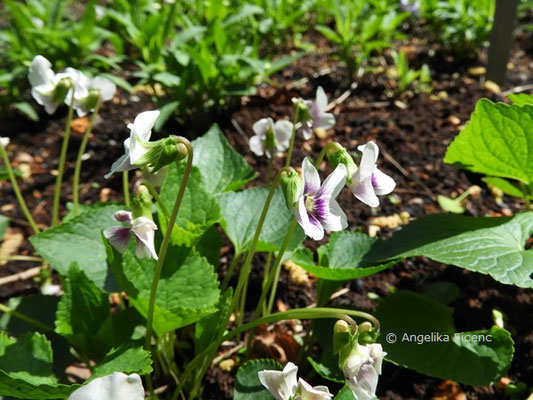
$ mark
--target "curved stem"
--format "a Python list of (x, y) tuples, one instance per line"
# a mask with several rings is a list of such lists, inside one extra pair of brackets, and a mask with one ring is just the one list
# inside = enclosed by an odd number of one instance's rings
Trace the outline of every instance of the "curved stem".
[(52, 226), (56, 226), (59, 222), (59, 206), (62, 184), (67, 152), (71, 129), (71, 125), (73, 112), (74, 108), (74, 87), (72, 87), (71, 99), (68, 111), (66, 125), (61, 148), (58, 169), (58, 174), (56, 180), (54, 191), (53, 201), (52, 216)]
[(330, 142), (323, 147), (317, 158), (315, 162), (315, 168), (319, 168), (326, 154), (330, 147), (336, 146), (338, 144), (335, 142)]
[(223, 342), (229, 340), (245, 331), (249, 330), (263, 324), (277, 322), (282, 320), (301, 319), (335, 318), (344, 320), (350, 324), (353, 324), (353, 319), (348, 317), (359, 317), (364, 318), (372, 322), (377, 332), (379, 332), (379, 322), (376, 318), (369, 314), (364, 312), (354, 310), (330, 308), (308, 308), (304, 309), (297, 309), (276, 313), (250, 322), (237, 328), (223, 336), (220, 340), (214, 342), (200, 353), (189, 363), (180, 380), (180, 384), (173, 395), (172, 399), (177, 399), (178, 394), (184, 384), (203, 356), (217, 347)]
[(164, 236), (158, 256), (158, 260), (155, 269), (151, 290), (147, 316), (147, 328), (145, 346), (146, 351), (151, 349), (151, 342), (153, 318), (156, 294), (159, 280), (173, 229), (185, 191), (192, 166), (193, 154), (193, 150), (189, 141), (185, 138), (179, 137), (179, 141), (185, 145), (188, 151), (187, 162), (180, 188), (174, 204), (173, 210), (167, 225), (167, 229)]
[(86, 131), (83, 136), (78, 153), (75, 166), (73, 181), (73, 210), (75, 215), (79, 215), (79, 184), (81, 171), (82, 159), (83, 155), (85, 152), (88, 140), (92, 131), (101, 103), (100, 98), (96, 104), (95, 108), (90, 120), (89, 125)]
[(285, 168), (286, 167), (290, 166), (292, 160), (292, 156), (295, 139), (296, 133), (296, 129), (299, 117), (299, 106), (295, 107), (295, 113), (293, 122), (293, 126), (292, 130), (287, 157), (285, 164)]
[(39, 330), (45, 332), (49, 332), (53, 331), (53, 329), (42, 323), (38, 321), (33, 318), (19, 312), (8, 307), (1, 303), (0, 304), (0, 311), (7, 314), (7, 313), (25, 322), (34, 326)]
[(122, 176), (123, 191), (124, 203), (126, 207), (130, 207), (130, 199), (129, 186), (129, 182), (128, 171), (123, 171)]
[(144, 179), (143, 178), (142, 183), (148, 190), (152, 196), (156, 201), (167, 218), (168, 219), (170, 219), (171, 215), (168, 209), (162, 200), (154, 187), (148, 180)]
[(18, 185), (17, 181), (10, 162), (4, 147), (0, 139), (0, 156), (2, 159), (6, 169), (9, 178), (14, 192), (18, 202), (28, 222), (35, 234), (39, 233), (40, 231), (28, 208), (23, 196)]

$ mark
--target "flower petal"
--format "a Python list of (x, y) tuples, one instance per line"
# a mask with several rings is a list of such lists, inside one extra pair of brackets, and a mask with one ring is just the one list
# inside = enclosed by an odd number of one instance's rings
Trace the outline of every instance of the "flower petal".
[(305, 234), (315, 240), (321, 240), (324, 236), (324, 230), (321, 224), (316, 217), (310, 216), (307, 211), (305, 204), (305, 196), (301, 196), (298, 201), (298, 207), (294, 209), (295, 216), (297, 220), (300, 225), (304, 230)]
[(298, 381), (298, 386), (300, 393), (299, 400), (327, 400), (333, 398), (333, 394), (331, 394), (326, 386), (320, 386), (312, 387), (311, 385), (301, 378)]
[(108, 79), (103, 77), (96, 77), (91, 80), (90, 85), (90, 89), (98, 89), (100, 92), (100, 97), (102, 102), (110, 100), (114, 97), (116, 90), (116, 85)]
[(327, 97), (324, 90), (321, 86), (318, 86), (316, 93), (316, 96), (315, 103), (317, 107), (320, 111), (322, 111), (327, 107), (328, 101)]
[(131, 224), (132, 222), (132, 213), (128, 211), (122, 210), (118, 210), (120, 211), (115, 212), (113, 216), (118, 222), (126, 222)]
[(356, 198), (368, 205), (372, 207), (379, 207), (379, 200), (375, 194), (374, 189), (372, 185), (372, 181), (371, 176), (361, 181), (360, 176), (360, 169), (353, 175), (352, 182), (348, 186)]
[(329, 209), (327, 213), (325, 213), (324, 218), (321, 222), (324, 229), (335, 232), (336, 231), (341, 231), (347, 228), (348, 224), (346, 215), (337, 202), (334, 198), (331, 198), (329, 202)]
[(10, 141), (11, 140), (7, 137), (0, 137), (0, 142), (4, 147), (8, 145), (9, 145)]
[(272, 118), (263, 118), (254, 123), (252, 128), (254, 133), (260, 137), (263, 138), (266, 134), (266, 132), (269, 127), (273, 127), (274, 124)]
[(142, 245), (137, 244), (137, 257), (142, 258), (149, 258), (150, 256), (156, 260), (158, 259), (157, 253), (155, 249), (154, 243), (155, 231), (158, 229), (156, 224), (148, 218), (144, 217), (139, 217), (134, 220), (132, 225), (131, 230), (142, 244)]
[(312, 127), (312, 122), (310, 121), (306, 122), (304, 122), (302, 128), (302, 133), (305, 140), (310, 140), (313, 134)]
[(260, 135), (254, 135), (256, 136), (252, 136), (249, 140), (249, 145), (252, 152), (258, 156), (263, 156), (264, 154), (264, 143)]
[(131, 165), (134, 166), (135, 162), (145, 155), (150, 149), (143, 144), (143, 142), (148, 142), (140, 138), (133, 129), (130, 136), (130, 151), (129, 156)]
[(344, 186), (346, 182), (346, 166), (343, 164), (339, 164), (336, 168), (326, 179), (323, 183), (319, 191), (321, 198), (322, 196), (335, 198), (340, 192)]
[(111, 167), (111, 171), (105, 175), (105, 179), (109, 179), (109, 178), (113, 173), (118, 172), (128, 171), (135, 168), (135, 167), (131, 165), (130, 158), (130, 138), (127, 138), (124, 142), (124, 146), (125, 154), (121, 156), (118, 160), (113, 163)]
[(360, 165), (358, 171), (360, 175), (360, 180), (364, 180), (371, 176), (375, 169), (376, 163), (378, 157), (379, 151), (378, 146), (374, 142), (370, 141), (365, 145), (359, 146), (358, 150), (362, 151), (362, 157)]
[(259, 379), (262, 385), (266, 387), (276, 400), (288, 400), (295, 395), (297, 387), (297, 374), (298, 368), (294, 363), (288, 362), (282, 371), (270, 370), (266, 370), (258, 372)]
[(315, 128), (324, 129), (328, 129), (334, 126), (336, 121), (335, 116), (331, 113), (321, 113), (317, 115), (316, 119), (313, 120), (313, 127)]
[(377, 388), (378, 378), (378, 374), (374, 368), (373, 368), (371, 363), (364, 363), (359, 370), (358, 374), (347, 379), (347, 383), (350, 387), (354, 395), (357, 400), (371, 400), (375, 399), (375, 392)]
[(319, 191), (320, 187), (320, 178), (316, 169), (310, 161), (306, 157), (302, 164), (303, 185), (304, 189), (304, 194), (315, 194)]
[(112, 227), (106, 228), (103, 232), (104, 236), (113, 247), (118, 251), (122, 253), (128, 248), (131, 236), (131, 232), (130, 228), (126, 227)]
[(280, 151), (286, 150), (289, 146), (290, 139), (292, 134), (293, 125), (290, 121), (284, 120), (278, 120), (274, 125), (274, 130), (276, 138), (278, 145), (277, 149)]
[(373, 364), (373, 367), (379, 375), (382, 371), (382, 363), (384, 358), (387, 354), (387, 353), (383, 351), (382, 345), (377, 343), (373, 343), (366, 346), (370, 349), (370, 356), (372, 360)]
[(119, 399), (138, 400), (143, 400), (145, 395), (144, 389), (142, 385), (141, 378), (136, 374), (127, 375), (120, 372), (115, 373), (94, 379), (88, 384), (74, 391), (68, 398), (68, 400), (115, 400)]
[(372, 184), (376, 195), (386, 195), (392, 192), (396, 185), (395, 181), (389, 176), (384, 173), (377, 168), (376, 168), (372, 175)]
[(145, 141), (149, 140), (151, 135), (151, 131), (156, 121), (160, 114), (158, 110), (148, 111), (140, 113), (135, 119), (133, 123), (127, 126), (140, 138)]
[(41, 85), (52, 84), (54, 73), (52, 69), (52, 64), (44, 57), (40, 55), (36, 55), (33, 59), (29, 68), (29, 72), (28, 77), (30, 83), (32, 87), (40, 86)]

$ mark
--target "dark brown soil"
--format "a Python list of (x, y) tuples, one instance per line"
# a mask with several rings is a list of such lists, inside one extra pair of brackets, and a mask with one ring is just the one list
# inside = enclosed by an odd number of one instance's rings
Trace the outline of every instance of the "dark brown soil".
[[(436, 199), (437, 195), (455, 196), (474, 184), (482, 186), (481, 197), (468, 200), (467, 215), (501, 215), (523, 210), (523, 202), (504, 196), (505, 205), (498, 205), (478, 176), (457, 169), (442, 162), (447, 147), (463, 124), (467, 121), (478, 99), (486, 97), (496, 100), (502, 99), (482, 87), (478, 78), (467, 77), (469, 65), (437, 50), (434, 57), (428, 57), (429, 45), (414, 40), (410, 56), (414, 65), (427, 62), (433, 73), (433, 94), (446, 91), (447, 99), (433, 101), (427, 93), (401, 99), (408, 107), (400, 109), (385, 94), (391, 83), (381, 74), (367, 75), (345, 101), (334, 108), (337, 122), (333, 135), (322, 139), (315, 137), (306, 143), (297, 138), (293, 165), (298, 166), (306, 155), (317, 155), (326, 142), (335, 140), (354, 151), (358, 145), (373, 139), (390, 157), (380, 157), (380, 167), (397, 181), (397, 204), (383, 199), (381, 208), (371, 209), (358, 202), (345, 190), (339, 200), (350, 221), (350, 229), (360, 229), (367, 232), (369, 217), (407, 211), (413, 218), (441, 211)], [(487, 276), (439, 264), (424, 258), (415, 258), (401, 262), (390, 269), (373, 276), (344, 284), (350, 291), (332, 301), (332, 305), (350, 305), (372, 312), (376, 303), (368, 298), (368, 292), (386, 296), (393, 287), (419, 292), (431, 282), (453, 282), (460, 287), (460, 297), (452, 303), (456, 325), (459, 330), (485, 329), (493, 325), (491, 314), (494, 307), (506, 314), (508, 327), (515, 341), (515, 359), (507, 375), (514, 381), (533, 382), (533, 292), (498, 283)], [(313, 97), (317, 85), (323, 86), (331, 100), (340, 96), (351, 84), (341, 63), (333, 62), (324, 44), (317, 39), (325, 54), (305, 57), (273, 79), (274, 85), (259, 87), (258, 95), (244, 99), (241, 106), (216, 120), (231, 143), (259, 173), (258, 185), (266, 176), (266, 160), (255, 157), (248, 148), (252, 124), (261, 117), (281, 118), (292, 115), (291, 96)], [(16, 117), (0, 124), (0, 135), (13, 139), (9, 149), (16, 166), (22, 153), (30, 154), (32, 176), (21, 185), (37, 222), (49, 225), (54, 177), (48, 172), (56, 168), (65, 117), (64, 113), (49, 117), (43, 115), (42, 123), (32, 124)], [(85, 161), (82, 176), (82, 202), (122, 200), (120, 179), (116, 178), (106, 181), (103, 177), (113, 161), (122, 153), (122, 142), (127, 134), (126, 124), (142, 111), (156, 108), (147, 95), (139, 94), (133, 97), (122, 92), (113, 104), (105, 105), (88, 146), (90, 158)], [(390, 364), (386, 366), (379, 386), (378, 397), (387, 400), (432, 398), (440, 381)], [(290, 308), (306, 306), (314, 302), (314, 291), (294, 284), (283, 270), (278, 291), (280, 300)], [(210, 370), (206, 379), (205, 399), (230, 399), (234, 372), (227, 373), (215, 368)], [(519, 42), (513, 52), (513, 69), (505, 89), (530, 81), (531, 49)], [(9, 184), (1, 183), (0, 213), (12, 218), (12, 226), (27, 237), (31, 232), (18, 208)], [(37, 291), (38, 287), (33, 281), (27, 280), (0, 287), (0, 300)], [(469, 399), (492, 399), (505, 397), (496, 387), (463, 388)], [(81, 135), (74, 133), (69, 148), (68, 165), (65, 181), (70, 179)], [(11, 262), (0, 269), (0, 278), (35, 266), (25, 262)], [(161, 134), (178, 133), (192, 138), (202, 134), (204, 130), (185, 126), (173, 126)], [(331, 68), (332, 72), (310, 79), (308, 84), (298, 86), (293, 83), (312, 76), (325, 68)], [(261, 277), (256, 270), (250, 281), (250, 288), (259, 287)], [(71, 200), (70, 185), (64, 185), (63, 201)], [(17, 254), (31, 254), (31, 247), (26, 241)], [(317, 243), (308, 241), (309, 247), (316, 248)], [(256, 307), (250, 297), (249, 308)], [(386, 236), (389, 232), (382, 230), (379, 235)]]

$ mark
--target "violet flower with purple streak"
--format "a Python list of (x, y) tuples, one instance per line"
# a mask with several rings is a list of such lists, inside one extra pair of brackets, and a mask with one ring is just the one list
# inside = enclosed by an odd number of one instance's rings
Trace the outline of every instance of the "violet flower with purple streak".
[(117, 221), (126, 223), (129, 226), (111, 227), (104, 230), (104, 235), (111, 245), (118, 251), (122, 253), (127, 249), (132, 235), (134, 235), (136, 242), (136, 256), (139, 258), (151, 258), (158, 259), (154, 244), (155, 230), (158, 229), (156, 224), (148, 218), (142, 216), (134, 219), (131, 212), (125, 211), (118, 211), (113, 215)]
[(358, 146), (358, 150), (363, 153), (360, 165), (357, 171), (348, 180), (347, 185), (357, 199), (372, 207), (379, 207), (379, 202), (377, 195), (386, 195), (390, 193), (394, 190), (396, 184), (392, 178), (385, 174), (377, 168), (376, 163), (379, 153), (379, 147), (372, 141), (364, 145)]
[[(316, 92), (316, 96), (315, 100), (304, 100), (303, 103), (306, 107), (307, 111), (299, 120), (302, 125), (302, 132), (305, 140), (308, 140), (312, 137), (313, 129), (329, 129), (335, 125), (335, 118), (333, 114), (325, 111), (328, 103), (327, 97), (323, 88), (319, 86)], [(302, 101), (300, 100), (292, 100), (295, 101)]]
[(336, 198), (345, 184), (346, 178), (346, 167), (342, 164), (338, 165), (332, 174), (329, 175), (321, 186), (318, 173), (314, 166), (305, 158), (302, 165), (303, 179), (303, 186), (302, 191), (295, 206), (294, 212), (297, 220), (304, 230), (305, 234), (315, 240), (321, 240), (324, 236), (324, 230), (335, 231), (341, 231), (347, 227), (347, 219), (345, 214), (337, 203)]

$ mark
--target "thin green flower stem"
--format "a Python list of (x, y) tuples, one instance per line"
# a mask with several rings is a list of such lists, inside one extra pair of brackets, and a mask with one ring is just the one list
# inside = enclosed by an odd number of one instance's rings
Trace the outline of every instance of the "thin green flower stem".
[(268, 159), (268, 165), (266, 179), (267, 185), (271, 184), (270, 183), (270, 179), (273, 171), (273, 159), (274, 158), (270, 157)]
[(156, 201), (167, 218), (169, 220), (171, 215), (168, 209), (151, 183), (146, 180), (142, 179), (142, 183), (148, 190), (152, 196)]
[(10, 162), (4, 146), (0, 140), (0, 156), (2, 159), (5, 167), (12, 186), (14, 192), (20, 206), (28, 222), (35, 234), (39, 233), (40, 231), (28, 208), (26, 203), (23, 197), (18, 184)]
[(19, 312), (8, 307), (1, 303), (0, 304), (0, 312), (11, 314), (14, 318), (15, 317), (25, 322), (34, 326), (39, 330), (45, 332), (49, 332), (53, 331), (53, 329), (42, 323), (38, 321), (33, 318)]
[(68, 111), (66, 125), (61, 148), (58, 169), (58, 174), (56, 179), (53, 198), (52, 217), (52, 226), (58, 225), (59, 221), (59, 207), (63, 177), (66, 159), (67, 152), (71, 129), (71, 125), (74, 107), (74, 87), (71, 88), (72, 92), (71, 99)]
[(128, 171), (123, 171), (122, 176), (123, 191), (124, 203), (126, 207), (130, 207), (130, 199), (129, 184), (129, 180)]
[(77, 156), (74, 173), (73, 182), (73, 210), (75, 215), (79, 215), (79, 185), (81, 170), (82, 162), (83, 162), (82, 158), (85, 152), (88, 140), (97, 117), (101, 104), (100, 97), (95, 106), (95, 108), (90, 120), (89, 125), (83, 136)]
[(248, 287), (249, 279), (246, 279), (241, 293), (240, 303), (239, 310), (236, 315), (236, 320), (237, 326), (238, 326), (242, 325), (244, 317), (246, 301), (246, 296)]
[(293, 122), (293, 126), (292, 130), (291, 135), (288, 152), (285, 164), (285, 167), (289, 167), (291, 163), (293, 150), (295, 139), (297, 129), (296, 127), (298, 122), (299, 116), (299, 106), (295, 107), (295, 113)]
[(235, 337), (246, 331), (254, 328), (262, 324), (268, 323), (272, 323), (284, 320), (301, 319), (311, 319), (334, 318), (344, 320), (350, 324), (353, 324), (353, 319), (349, 317), (358, 317), (367, 319), (374, 325), (376, 332), (379, 332), (380, 326), (379, 321), (373, 316), (364, 312), (353, 310), (333, 308), (306, 308), (302, 309), (295, 309), (277, 313), (252, 321), (237, 328), (223, 336), (220, 340), (212, 343), (194, 358), (187, 366), (184, 372), (180, 378), (180, 385), (177, 387), (172, 399), (176, 400), (179, 392), (188, 378), (195, 369), (198, 363), (203, 359), (204, 355), (216, 348), (222, 343)]
[(241, 254), (234, 254), (234, 256), (227, 272), (223, 282), (222, 283), (221, 288), (221, 292), (225, 291), (232, 276), (234, 270), (241, 256)]
[[(268, 252), (267, 259), (265, 264), (265, 268), (263, 276), (262, 287), (262, 291), (264, 291), (268, 278), (269, 275), (272, 262), (272, 252)], [(263, 315), (267, 314), (266, 313), (266, 306), (265, 304), (262, 311)]]
[[(182, 201), (185, 191), (192, 166), (193, 156), (193, 149), (191, 143), (186, 139), (179, 136), (178, 140), (187, 147), (187, 162), (180, 188), (173, 207), (172, 213), (168, 222), (166, 231), (159, 251), (157, 264), (156, 265), (151, 289), (147, 315), (147, 323), (146, 338), (144, 347), (146, 351), (151, 351), (151, 343), (153, 328), (153, 322), (154, 310), (157, 288), (169, 243), (173, 229)], [(150, 376), (148, 374), (147, 381), (150, 387), (150, 391), (152, 398), (154, 395)]]
[(531, 208), (530, 207), (530, 198), (529, 189), (525, 183), (521, 182), (520, 181), (521, 190), (523, 194), (524, 194), (523, 199), (525, 203), (526, 209), (528, 212)]

